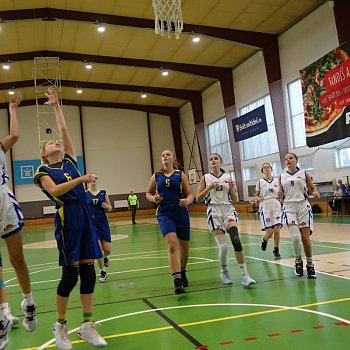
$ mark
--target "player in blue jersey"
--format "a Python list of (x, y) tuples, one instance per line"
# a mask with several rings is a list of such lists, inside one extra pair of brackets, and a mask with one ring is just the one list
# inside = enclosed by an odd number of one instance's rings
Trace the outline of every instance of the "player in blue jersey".
[(109, 224), (106, 212), (112, 209), (109, 198), (105, 190), (98, 188), (98, 178), (97, 174), (92, 174), (94, 177), (92, 181), (88, 184), (88, 189), (85, 193), (87, 203), (93, 215), (93, 221), (100, 245), (104, 257), (97, 260), (100, 271), (99, 282), (103, 283), (107, 281), (107, 275), (105, 267), (109, 266), (109, 260), (107, 256), (111, 253), (111, 236)]
[[(5, 241), (10, 261), (14, 269), (23, 294), (23, 299), (21, 307), (25, 315), (23, 322), (24, 328), (31, 333), (36, 327), (37, 323), (35, 305), (32, 294), (29, 271), (24, 257), (22, 235), (21, 230), (23, 226), (23, 216), (16, 198), (10, 190), (7, 185), (9, 178), (6, 171), (6, 160), (5, 153), (10, 150), (19, 138), (19, 129), (16, 110), (22, 99), (22, 95), (18, 94), (16, 100), (12, 99), (9, 104), (10, 120), (9, 134), (0, 141), (0, 236)], [(4, 348), (8, 342), (8, 332), (13, 324), (18, 323), (18, 319), (15, 319), (10, 315), (6, 297), (6, 293), (4, 281), (1, 273), (0, 280), (0, 284), (2, 288), (2, 304), (0, 310), (0, 349)], [(2, 261), (0, 255), (0, 267), (2, 271)]]
[(157, 217), (159, 226), (163, 236), (167, 243), (169, 263), (174, 281), (175, 291), (176, 294), (181, 294), (185, 292), (184, 287), (188, 287), (188, 282), (186, 274), (186, 269), (188, 258), (190, 235), (190, 228), (189, 215), (187, 206), (193, 202), (193, 197), (187, 176), (182, 171), (178, 170), (173, 154), (169, 149), (162, 152), (161, 160), (162, 162), (162, 168), (151, 177), (146, 193), (146, 199), (157, 204)]
[(48, 99), (47, 104), (51, 105), (54, 109), (57, 127), (62, 138), (65, 155), (62, 154), (63, 147), (53, 139), (43, 143), (41, 150), (41, 158), (45, 164), (40, 166), (35, 173), (34, 181), (51, 200), (55, 201), (57, 210), (55, 217), (55, 235), (59, 252), (59, 264), (62, 268), (62, 276), (58, 285), (56, 298), (57, 320), (54, 324), (53, 331), (56, 340), (56, 344), (59, 349), (70, 350), (72, 346), (68, 336), (66, 313), (69, 296), (80, 276), (80, 296), (83, 312), (83, 322), (76, 335), (95, 346), (106, 346), (106, 342), (96, 331), (93, 319), (93, 304), (96, 275), (94, 267), (94, 260), (102, 257), (101, 251), (93, 224), (91, 211), (86, 204), (84, 184), (90, 182), (95, 178), (92, 174), (81, 176), (77, 168), (76, 154), (55, 89), (50, 87), (46, 95)]

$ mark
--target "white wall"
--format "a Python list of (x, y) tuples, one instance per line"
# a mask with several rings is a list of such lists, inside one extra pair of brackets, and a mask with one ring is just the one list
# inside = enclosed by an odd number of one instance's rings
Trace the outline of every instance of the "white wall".
[[(279, 45), (281, 65), (282, 83), (285, 88), (288, 83), (299, 78), (299, 70), (305, 67), (339, 45), (333, 11), (326, 2), (322, 6), (306, 17), (289, 30), (279, 37)], [(269, 93), (263, 56), (259, 52), (233, 70), (234, 90), (237, 110), (255, 100), (260, 98)], [(304, 147), (292, 150), (300, 156), (311, 155), (314, 159), (315, 169), (313, 175), (315, 181), (328, 181), (341, 178), (346, 175), (350, 175), (350, 169), (335, 169), (334, 154), (334, 148), (329, 150), (325, 149), (333, 145), (328, 145), (324, 147), (312, 148)], [(205, 125), (224, 117), (224, 109), (219, 85), (215, 84), (202, 93)], [(256, 166), (258, 178), (261, 176), (260, 169), (263, 162), (279, 161), (279, 154), (271, 155), (247, 161), (242, 161), (242, 167)], [(256, 180), (244, 183), (244, 200), (249, 199), (247, 189), (248, 185), (256, 184)], [(285, 92), (286, 115), (288, 116), (288, 107), (287, 96)], [(188, 117), (189, 111), (180, 111)], [(228, 170), (233, 165), (227, 165)]]

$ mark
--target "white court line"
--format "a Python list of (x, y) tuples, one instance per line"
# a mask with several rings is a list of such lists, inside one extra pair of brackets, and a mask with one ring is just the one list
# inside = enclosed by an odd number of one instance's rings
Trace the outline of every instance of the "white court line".
[[(307, 313), (310, 313), (330, 318), (345, 323), (350, 324), (350, 320), (344, 319), (334, 315), (318, 311), (310, 310), (297, 307), (293, 307), (277, 305), (269, 304), (259, 304), (237, 303), (220, 303), (216, 304), (204, 304), (184, 305), (168, 307), (146, 310), (139, 311), (131, 313), (115, 316), (97, 321), (94, 323), (98, 324), (118, 319), (147, 313), (167, 310), (178, 309), (192, 308), (205, 307), (214, 307), (225, 306), (223, 307), (232, 306), (246, 306), (261, 307), (274, 308), (278, 309), (299, 311)], [(48, 341), (37, 348), (37, 350), (42, 350), (55, 342), (55, 338), (53, 338)], [(67, 332), (70, 334), (75, 332), (80, 328), (78, 327)]]

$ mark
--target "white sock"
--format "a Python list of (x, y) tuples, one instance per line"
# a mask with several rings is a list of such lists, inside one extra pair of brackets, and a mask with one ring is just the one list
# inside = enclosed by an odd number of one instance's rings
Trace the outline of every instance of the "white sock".
[(239, 267), (242, 275), (243, 277), (243, 275), (248, 273), (247, 270), (247, 268), (246, 263), (242, 263), (244, 264), (239, 264)]
[(289, 227), (289, 231), (291, 236), (291, 241), (292, 245), (293, 253), (296, 259), (300, 259), (301, 257), (301, 234), (299, 228), (295, 225)]
[(22, 293), (23, 297), (26, 302), (27, 305), (32, 305), (34, 304), (33, 295), (32, 297), (32, 292), (26, 294), (24, 293)]
[(224, 233), (220, 235), (215, 235), (215, 239), (219, 249), (219, 260), (222, 267), (225, 268), (227, 265), (228, 247)]

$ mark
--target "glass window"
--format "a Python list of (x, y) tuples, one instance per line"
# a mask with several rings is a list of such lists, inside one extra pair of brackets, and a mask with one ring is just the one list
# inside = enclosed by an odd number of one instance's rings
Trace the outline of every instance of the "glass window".
[(221, 156), (223, 161), (223, 165), (232, 163), (232, 157), (230, 144), (226, 118), (221, 119), (208, 125), (208, 134), (209, 150), (209, 154), (217, 153)]
[(243, 175), (244, 181), (255, 180), (257, 179), (257, 174), (256, 167), (246, 167), (248, 168), (243, 168)]
[(303, 100), (301, 86), (301, 80), (299, 79), (288, 84), (288, 96), (289, 108), (291, 123), (293, 146), (295, 148), (301, 147), (306, 145), (306, 136), (305, 130), (304, 115)]
[(336, 164), (336, 168), (350, 167), (350, 148), (340, 148), (342, 149), (337, 149), (335, 155)]
[(278, 160), (278, 162), (271, 162), (273, 176), (276, 177), (280, 175), (281, 174), (283, 170), (282, 169), (281, 164)]
[(299, 169), (300, 168), (304, 170), (309, 170), (309, 171), (314, 169), (313, 158), (310, 156), (306, 156), (302, 157), (299, 157), (298, 162)]
[(239, 114), (241, 116), (265, 104), (265, 109), (268, 131), (258, 135), (242, 141), (241, 145), (242, 145), (243, 160), (247, 160), (271, 154), (278, 152), (278, 147), (273, 114), (272, 109), (271, 100), (268, 94), (267, 96), (255, 101), (244, 107), (240, 109)]

